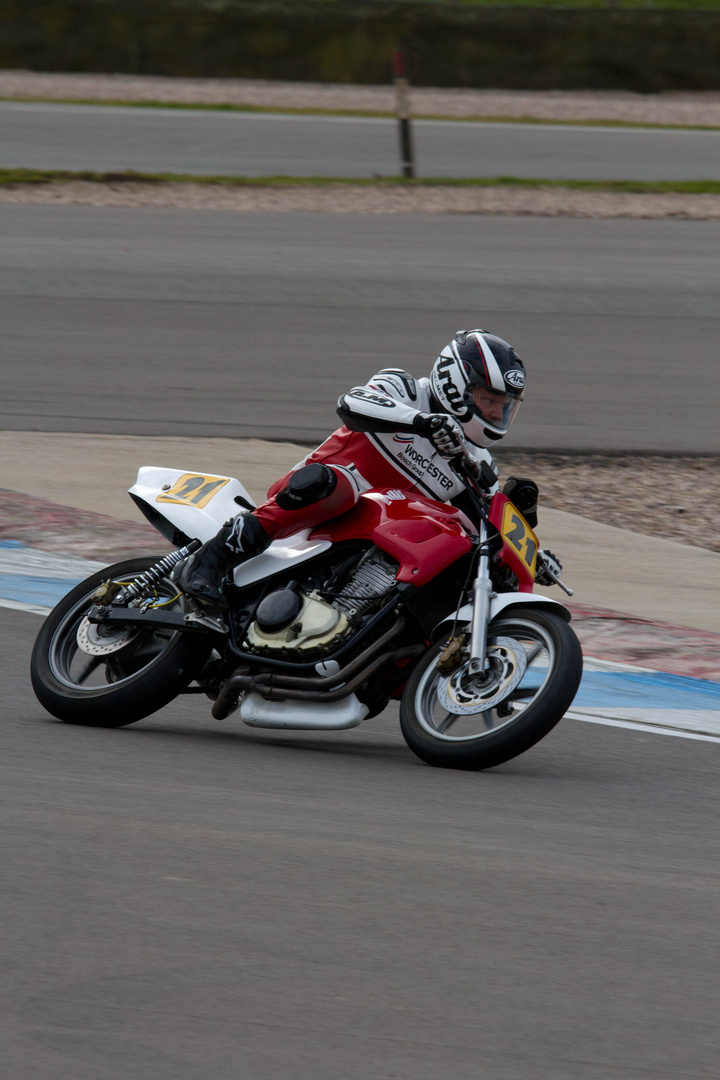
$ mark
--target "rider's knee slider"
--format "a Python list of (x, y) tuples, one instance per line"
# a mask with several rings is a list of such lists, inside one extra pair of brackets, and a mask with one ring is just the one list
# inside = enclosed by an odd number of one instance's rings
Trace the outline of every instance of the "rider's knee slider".
[(287, 484), (276, 496), (276, 504), (283, 510), (299, 510), (328, 497), (334, 490), (337, 484), (337, 475), (334, 470), (323, 464), (312, 464), (303, 467), (292, 474)]

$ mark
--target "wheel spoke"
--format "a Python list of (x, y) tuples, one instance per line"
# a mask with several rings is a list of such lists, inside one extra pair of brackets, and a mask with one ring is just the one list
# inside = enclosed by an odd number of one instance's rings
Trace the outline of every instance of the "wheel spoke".
[(519, 687), (508, 696), (507, 700), (512, 701), (520, 699), (526, 699), (534, 697), (538, 692), (538, 687), (526, 687), (528, 688)]
[(76, 681), (78, 685), (83, 684), (86, 680), (97, 668), (103, 662), (103, 658), (100, 656), (91, 656), (77, 677)]
[(446, 715), (445, 719), (436, 725), (436, 730), (442, 733), (446, 732), (459, 718), (459, 714), (448, 712)]
[(527, 663), (528, 667), (532, 662), (545, 647), (542, 643), (538, 643), (531, 649), (526, 651), (527, 659)]

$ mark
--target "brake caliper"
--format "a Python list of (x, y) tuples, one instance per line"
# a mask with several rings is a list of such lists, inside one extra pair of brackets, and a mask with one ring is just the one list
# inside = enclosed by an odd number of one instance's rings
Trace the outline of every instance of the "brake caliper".
[(453, 671), (462, 661), (462, 650), (467, 636), (463, 634), (451, 639), (441, 652), (436, 662), (436, 669), (443, 672)]
[(102, 607), (107, 606), (111, 603), (124, 587), (122, 583), (116, 581), (108, 580), (100, 584), (90, 598), (96, 605)]

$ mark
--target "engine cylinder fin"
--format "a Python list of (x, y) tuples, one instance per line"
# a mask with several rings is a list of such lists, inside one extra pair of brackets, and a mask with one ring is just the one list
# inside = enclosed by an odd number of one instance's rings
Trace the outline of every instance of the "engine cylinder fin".
[(360, 565), (350, 578), (343, 589), (333, 600), (334, 605), (350, 616), (365, 614), (378, 600), (383, 598), (396, 583), (397, 563), (380, 551), (376, 551)]

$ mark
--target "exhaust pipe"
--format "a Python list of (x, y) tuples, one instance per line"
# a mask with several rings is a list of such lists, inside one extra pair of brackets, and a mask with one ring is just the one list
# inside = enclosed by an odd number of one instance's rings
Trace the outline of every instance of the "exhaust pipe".
[(420, 655), (426, 648), (425, 643), (403, 647), (381, 655), (376, 655), (404, 628), (405, 620), (401, 618), (388, 632), (339, 672), (331, 676), (305, 678), (272, 674), (250, 675), (233, 675), (225, 682), (212, 708), (212, 714), (215, 719), (225, 719), (235, 708), (240, 694), (249, 691), (255, 691), (268, 700), (290, 700), (326, 702), (338, 700), (353, 692), (364, 681), (387, 663)]

